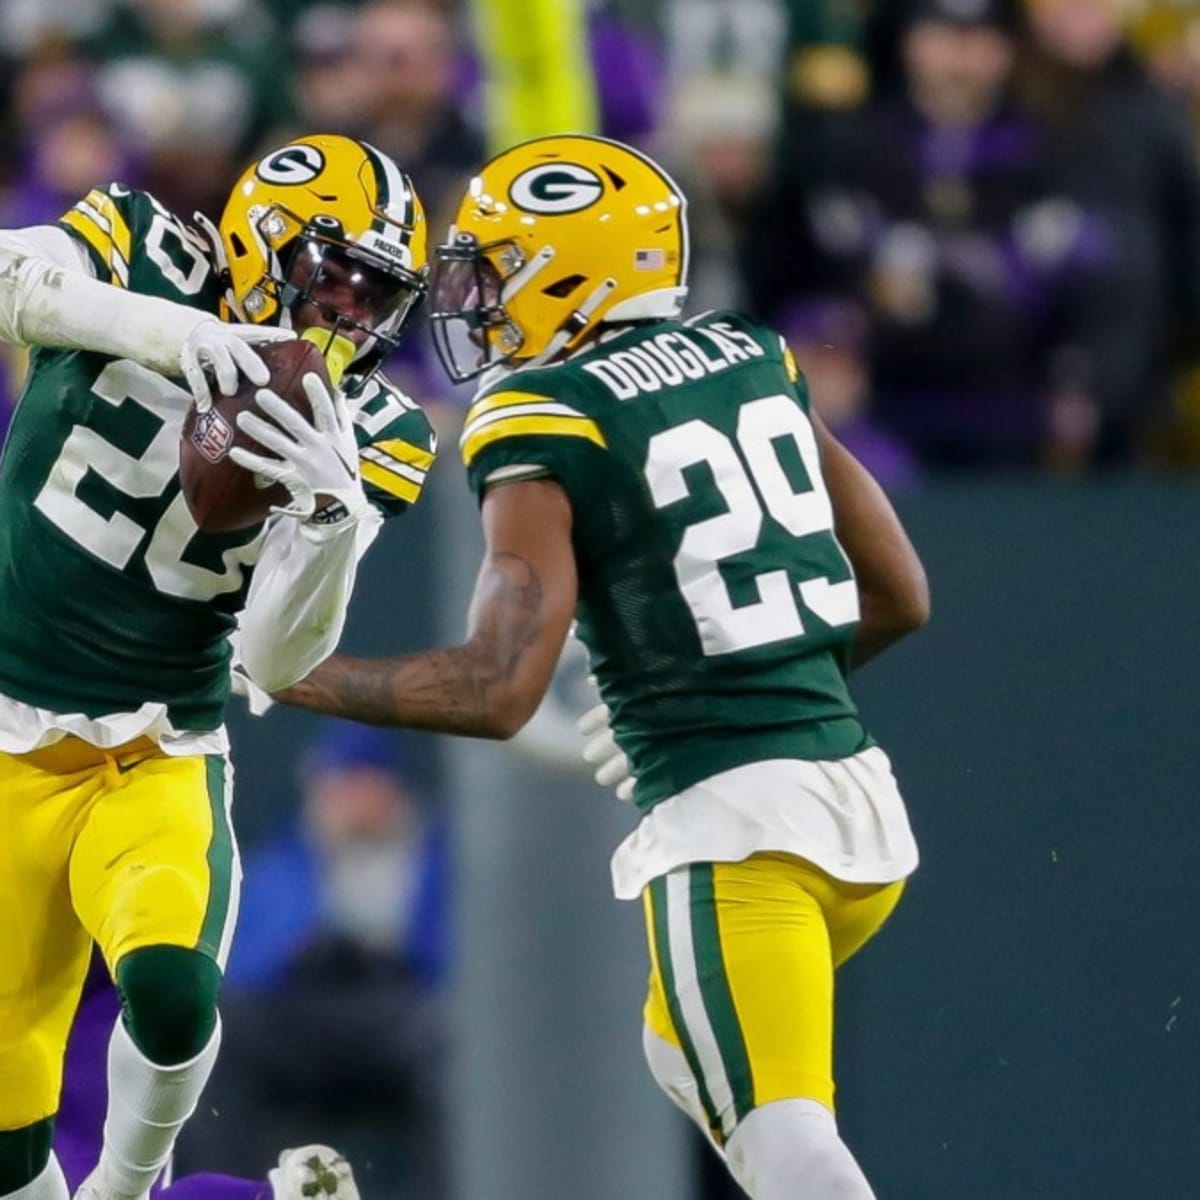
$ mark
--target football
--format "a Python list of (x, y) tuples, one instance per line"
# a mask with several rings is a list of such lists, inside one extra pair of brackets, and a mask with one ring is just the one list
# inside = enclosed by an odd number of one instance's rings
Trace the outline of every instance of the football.
[[(236, 445), (258, 454), (271, 454), (237, 427), (236, 416), (248, 407), (266, 418), (253, 399), (259, 389), (242, 376), (238, 390), (232, 396), (216, 395), (213, 406), (203, 415), (192, 408), (185, 421), (180, 442), (180, 482), (191, 516), (200, 530), (209, 533), (225, 533), (251, 527), (264, 520), (273, 506), (287, 506), (290, 496), (281, 484), (270, 484), (233, 462), (228, 453)], [(306, 373), (315, 372), (328, 386), (329, 374), (320, 348), (308, 341), (299, 339), (254, 347), (271, 371), (268, 387), (310, 421), (311, 408), (301, 382)]]

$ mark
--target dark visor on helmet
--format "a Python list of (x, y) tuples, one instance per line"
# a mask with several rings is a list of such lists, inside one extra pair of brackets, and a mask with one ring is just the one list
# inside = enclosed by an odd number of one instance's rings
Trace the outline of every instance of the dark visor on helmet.
[(348, 371), (365, 376), (398, 347), (411, 324), (427, 291), (426, 276), (338, 237), (333, 221), (319, 228), (315, 222), (308, 224), (286, 249), (282, 263), (283, 278), (277, 281), (279, 303), (292, 314), (293, 322), (303, 327), (316, 326), (350, 338), (360, 349)]
[(501, 299), (504, 279), (487, 254), (505, 247), (512, 249), (514, 262), (520, 258), (518, 248), (507, 242), (481, 245), (470, 235), (460, 234), (451, 242), (437, 247), (431, 294), (430, 318), (435, 349), (445, 370), (456, 383), (468, 380), (509, 359), (520, 349), (524, 339), (505, 311)]

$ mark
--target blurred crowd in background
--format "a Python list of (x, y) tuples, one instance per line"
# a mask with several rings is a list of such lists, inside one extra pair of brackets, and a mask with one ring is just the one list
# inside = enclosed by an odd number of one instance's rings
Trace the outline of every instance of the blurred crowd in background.
[[(390, 153), (415, 179), (439, 240), (472, 168), (516, 138), (574, 127), (643, 146), (675, 173), (691, 200), (692, 310), (735, 305), (774, 323), (792, 344), (823, 418), (893, 492), (948, 473), (1042, 472), (1082, 478), (1119, 470), (1200, 470), (1200, 0), (474, 0), (0, 0), (0, 228), (54, 221), (94, 185), (114, 180), (149, 190), (176, 213), (219, 215), (232, 181), (258, 152), (303, 132), (349, 132)], [(438, 1091), (446, 1055), (445, 845), (436, 806), (411, 793), (400, 742), (332, 726), (301, 766), (296, 825), (248, 856), (246, 898), (225, 1011), (235, 1070), (217, 1075), (210, 1115), (197, 1120), (198, 1163), (254, 1171), (271, 1148), (308, 1137), (337, 1138), (384, 1167), (398, 1122), (414, 1132), (403, 1173), (426, 1200), (446, 1194)], [(465, 397), (446, 383), (421, 328), (387, 370), (435, 413), (451, 448)], [(19, 395), (23, 356), (0, 345), (0, 433)], [(253, 1144), (229, 1137), (231, 1127), (261, 1133)]]
[[(1192, 0), (530, 0), (522, 4), (413, 0), (333, 4), (311, 0), (5, 0), (0, 11), (0, 226), (53, 220), (93, 184), (113, 179), (148, 188), (176, 212), (218, 215), (231, 181), (255, 152), (303, 130), (358, 134), (391, 154), (415, 177), (440, 237), (470, 168), (514, 137), (575, 123), (647, 148), (674, 170), (693, 201), (693, 309), (736, 304), (776, 323), (791, 340), (822, 414), (891, 489), (943, 471), (1033, 469), (1076, 474), (1134, 464), (1160, 469), (1200, 466), (1200, 178), (1196, 116), (1200, 109), (1200, 7)], [(533, 129), (504, 94), (541, 71), (580, 94), (558, 114), (542, 98)], [(395, 370), (422, 400), (454, 400), (418, 333)], [(11, 406), (23, 364), (9, 356), (0, 406)]]

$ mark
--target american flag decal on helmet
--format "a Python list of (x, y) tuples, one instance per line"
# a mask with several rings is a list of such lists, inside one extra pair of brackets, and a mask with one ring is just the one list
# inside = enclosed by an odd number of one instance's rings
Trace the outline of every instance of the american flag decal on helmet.
[(233, 429), (225, 419), (214, 410), (210, 410), (198, 416), (191, 434), (191, 440), (201, 454), (211, 462), (218, 463), (224, 458), (233, 441), (234, 435)]
[(640, 249), (635, 251), (635, 257), (634, 266), (635, 270), (662, 270), (666, 264), (666, 254), (663, 249)]

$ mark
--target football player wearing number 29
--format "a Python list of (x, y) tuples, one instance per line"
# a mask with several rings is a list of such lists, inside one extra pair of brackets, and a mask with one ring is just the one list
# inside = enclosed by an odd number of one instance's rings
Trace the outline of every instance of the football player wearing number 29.
[[(236, 183), (219, 223), (184, 224), (149, 195), (114, 184), (93, 190), (55, 225), (0, 232), (0, 338), (33, 347), (31, 371), (0, 465), (0, 822), (6, 832), (0, 878), (0, 1197), (66, 1200), (69, 1184), (51, 1147), (66, 1042), (95, 942), (121, 995), (107, 1050), (108, 1116), (79, 1200), (142, 1200), (154, 1185), (212, 1069), (221, 1036), (216, 997), (236, 915), (240, 872), (229, 816), (231, 777), (223, 714), (230, 689), (231, 635), (240, 627), (241, 670), (261, 687), (278, 688), (304, 676), (335, 647), (359, 558), (384, 519), (415, 502), (435, 448), (425, 416), (375, 370), (403, 333), (426, 290), (427, 226), (408, 177), (374, 148), (343, 136), (301, 137), (252, 164)], [(334, 388), (306, 376), (311, 423), (267, 389), (255, 396), (265, 418), (243, 411), (237, 422), (270, 453), (236, 460), (286, 488), (291, 501), (250, 527), (217, 534), (198, 529), (179, 487), (179, 441), (190, 406), (211, 407), (211, 378), (225, 395), (270, 378), (253, 345), (298, 335), (317, 342)], [(354, 1198), (329, 1162), (282, 1162), (275, 1200), (299, 1198), (315, 1170), (327, 1194)]]
[(835, 1125), (832, 1056), (833, 972), (887, 920), (918, 855), (888, 759), (861, 725), (845, 676), (928, 618), (928, 591), (922, 566), (882, 490), (811, 412), (804, 381), (780, 336), (733, 311), (680, 319), (687, 283), (685, 198), (662, 169), (637, 151), (596, 137), (558, 136), (531, 141), (493, 158), (472, 182), (435, 264), (430, 312), (441, 361), (455, 378), (482, 377), (459, 441), (470, 484), (481, 496), (486, 548), (463, 645), (388, 660), (332, 657), (281, 699), (359, 720), (483, 737), (510, 737), (540, 703), (573, 618), (632, 772), (641, 823), (616, 852), (611, 868), (617, 897), (644, 901), (651, 968), (642, 1035), (650, 1069), (663, 1090), (701, 1126), (747, 1194), (759, 1200), (867, 1200), (873, 1192)]

